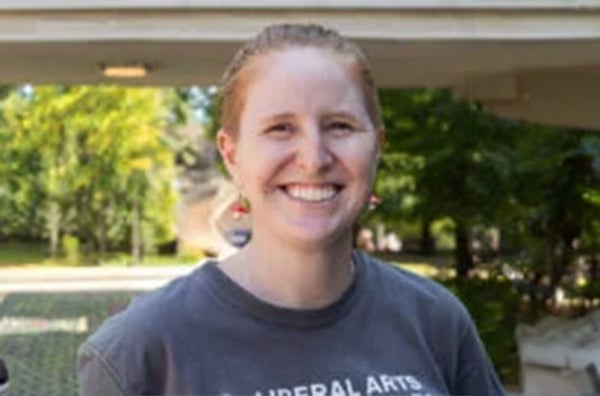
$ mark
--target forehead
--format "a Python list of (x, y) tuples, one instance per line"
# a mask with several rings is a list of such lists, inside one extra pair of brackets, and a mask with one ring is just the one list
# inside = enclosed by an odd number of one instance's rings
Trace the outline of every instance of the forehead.
[(328, 51), (309, 47), (288, 49), (265, 55), (255, 59), (247, 76), (245, 98), (246, 105), (244, 115), (248, 116), (269, 114), (283, 112), (291, 112), (316, 110), (327, 111), (352, 111), (358, 116), (363, 115), (366, 111), (362, 98), (360, 86), (352, 70), (352, 62), (343, 57), (332, 53)]

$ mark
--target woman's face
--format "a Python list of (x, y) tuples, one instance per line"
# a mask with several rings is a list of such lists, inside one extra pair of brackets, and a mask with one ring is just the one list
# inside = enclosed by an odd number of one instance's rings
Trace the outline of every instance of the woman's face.
[(343, 60), (327, 52), (312, 48), (283, 50), (254, 60), (246, 90), (236, 138), (222, 131), (218, 135), (218, 144), (233, 179), (251, 203), (253, 216), (253, 235), (308, 248), (322, 246), (349, 236), (355, 219), (361, 210), (371, 190), (379, 147), (379, 135), (370, 118), (359, 86)]

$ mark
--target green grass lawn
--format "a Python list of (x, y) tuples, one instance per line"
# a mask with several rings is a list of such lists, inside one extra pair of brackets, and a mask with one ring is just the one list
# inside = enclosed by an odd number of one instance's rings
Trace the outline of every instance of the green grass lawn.
[[(101, 257), (97, 255), (83, 256), (75, 263), (64, 258), (50, 259), (45, 254), (47, 248), (44, 244), (34, 243), (4, 242), (0, 244), (0, 267), (21, 266), (86, 266), (90, 265), (113, 266), (127, 266), (131, 264), (132, 260), (130, 255), (125, 253), (115, 252), (108, 253)], [(178, 257), (175, 255), (148, 255), (143, 258), (143, 262), (138, 265), (149, 266), (192, 265), (197, 263), (202, 257), (198, 255), (190, 255)]]
[(0, 244), (0, 266), (29, 265), (39, 264), (45, 260), (44, 246), (40, 244), (32, 243), (6, 242)]

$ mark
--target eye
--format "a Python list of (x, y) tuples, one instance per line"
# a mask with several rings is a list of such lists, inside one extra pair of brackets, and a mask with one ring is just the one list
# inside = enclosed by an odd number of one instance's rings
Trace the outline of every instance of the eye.
[(292, 132), (294, 128), (293, 128), (292, 124), (288, 123), (278, 123), (272, 125), (268, 127), (265, 131), (266, 134), (277, 135), (286, 135)]
[(337, 121), (332, 121), (326, 124), (326, 129), (333, 132), (337, 134), (343, 134), (347, 133), (352, 132), (356, 129), (355, 128), (353, 124), (349, 122), (341, 120), (335, 120)]

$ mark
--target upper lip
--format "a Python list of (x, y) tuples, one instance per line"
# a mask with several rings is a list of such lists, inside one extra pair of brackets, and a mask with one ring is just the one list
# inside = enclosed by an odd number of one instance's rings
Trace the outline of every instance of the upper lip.
[(314, 187), (318, 188), (321, 187), (332, 186), (340, 188), (344, 186), (344, 184), (340, 182), (333, 181), (329, 181), (327, 182), (291, 182), (281, 183), (278, 185), (282, 187), (287, 186), (295, 186), (310, 187)]

